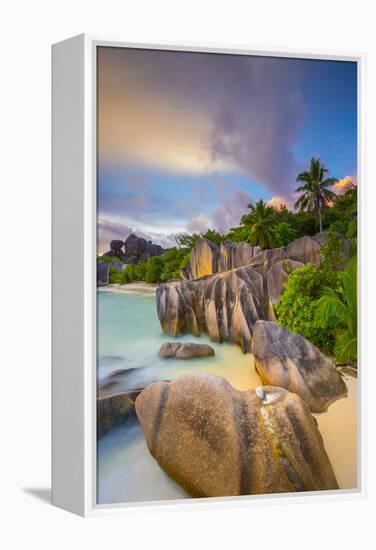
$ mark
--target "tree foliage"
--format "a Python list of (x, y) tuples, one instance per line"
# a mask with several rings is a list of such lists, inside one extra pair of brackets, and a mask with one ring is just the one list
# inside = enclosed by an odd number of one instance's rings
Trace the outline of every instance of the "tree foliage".
[(303, 336), (322, 350), (327, 353), (332, 353), (334, 349), (334, 332), (339, 326), (338, 319), (334, 318), (325, 318), (316, 316), (317, 304), (324, 290), (329, 287), (335, 289), (339, 288), (339, 273), (335, 271), (321, 268), (313, 264), (307, 264), (301, 268), (293, 270), (290, 274), (283, 293), (280, 299), (280, 303), (275, 307), (276, 311), (278, 323)]
[(273, 244), (277, 247), (281, 247), (287, 245), (295, 239), (297, 238), (297, 232), (289, 223), (282, 221), (283, 222), (278, 222), (274, 224), (272, 228), (273, 238)]
[(267, 205), (263, 200), (259, 200), (255, 205), (249, 203), (248, 208), (252, 211), (241, 218), (241, 224), (248, 229), (247, 234), (247, 242), (254, 246), (258, 245), (262, 248), (271, 248), (274, 244), (274, 239), (273, 228), (275, 224), (275, 209)]
[(311, 160), (309, 170), (300, 173), (297, 177), (297, 182), (304, 184), (297, 188), (296, 192), (301, 193), (301, 195), (295, 204), (295, 208), (301, 211), (314, 211), (318, 217), (319, 223), (319, 227), (320, 233), (323, 229), (322, 222), (322, 209), (324, 204), (336, 199), (335, 193), (328, 189), (338, 180), (335, 178), (325, 178), (328, 170), (321, 162), (319, 158), (312, 157)]
[(336, 323), (337, 327), (334, 333), (334, 350), (337, 361), (343, 363), (356, 360), (357, 356), (357, 259), (355, 255), (349, 262), (345, 270), (339, 274), (339, 283), (337, 287), (333, 287), (327, 286), (323, 291), (321, 297), (316, 304), (315, 321), (322, 323)]

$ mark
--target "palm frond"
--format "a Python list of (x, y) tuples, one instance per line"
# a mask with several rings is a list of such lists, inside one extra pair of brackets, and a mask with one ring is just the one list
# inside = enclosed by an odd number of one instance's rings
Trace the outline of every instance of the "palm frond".
[(355, 360), (357, 356), (357, 337), (353, 335), (346, 329), (337, 332), (336, 338), (334, 351), (335, 351), (336, 358), (340, 363), (344, 363)]
[(342, 300), (340, 295), (338, 291), (330, 288), (326, 288), (323, 294), (317, 303), (316, 316), (323, 319), (323, 320), (328, 321), (331, 319), (335, 319), (340, 322), (344, 323), (346, 319), (346, 307)]

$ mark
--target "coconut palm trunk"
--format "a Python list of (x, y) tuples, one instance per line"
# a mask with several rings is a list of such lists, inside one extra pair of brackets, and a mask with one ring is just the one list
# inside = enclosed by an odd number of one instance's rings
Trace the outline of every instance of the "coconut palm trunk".
[(319, 200), (318, 207), (318, 212), (319, 224), (319, 228), (320, 234), (323, 230), (322, 217), (322, 202), (323, 201)]

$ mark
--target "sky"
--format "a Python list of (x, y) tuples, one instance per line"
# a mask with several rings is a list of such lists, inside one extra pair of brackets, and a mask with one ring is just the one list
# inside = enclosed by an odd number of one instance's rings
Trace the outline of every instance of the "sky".
[(292, 207), (297, 197), (295, 193), (297, 173), (308, 168), (311, 156), (319, 157), (329, 170), (328, 176), (344, 181), (348, 178), (356, 179), (357, 165), (357, 69), (355, 63), (349, 62), (120, 48), (100, 47), (98, 51), (97, 80), (97, 171), (98, 249), (100, 254), (109, 249), (111, 239), (125, 239), (131, 232), (166, 247), (174, 246), (176, 234), (199, 232), (211, 227), (223, 232), (238, 224), (248, 205), (262, 198), (277, 206), (282, 202)]

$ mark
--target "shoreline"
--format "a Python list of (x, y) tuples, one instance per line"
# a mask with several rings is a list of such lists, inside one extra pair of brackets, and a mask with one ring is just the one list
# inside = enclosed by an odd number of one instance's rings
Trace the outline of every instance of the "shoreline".
[(130, 283), (122, 285), (118, 283), (109, 284), (105, 286), (97, 286), (97, 291), (106, 292), (113, 292), (117, 293), (121, 292), (128, 293), (133, 293), (142, 294), (155, 295), (156, 291), (157, 285), (147, 283), (143, 282), (137, 283)]

